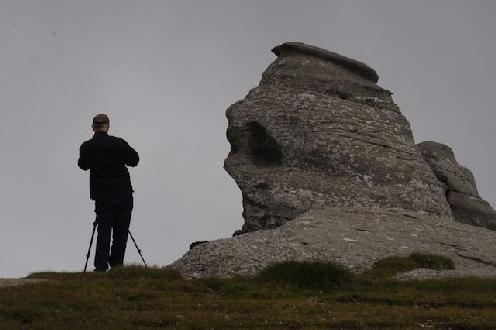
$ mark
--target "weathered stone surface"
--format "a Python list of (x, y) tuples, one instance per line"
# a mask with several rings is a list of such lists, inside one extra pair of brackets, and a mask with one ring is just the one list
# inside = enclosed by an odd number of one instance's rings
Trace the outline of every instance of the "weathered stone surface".
[(259, 86), (251, 90), (246, 98), (232, 105), (226, 112), (229, 124), (227, 135), (232, 149), (225, 161), (225, 168), (234, 179), (242, 191), (245, 223), (242, 230), (244, 232), (277, 227), (311, 209), (327, 207), (389, 207), (420, 211), (440, 215), (449, 215), (450, 211), (443, 188), (421, 156), (414, 143), (409, 124), (391, 98), (391, 93), (375, 84), (377, 77), (375, 71), (362, 63), (328, 51), (298, 43), (287, 43), (274, 48), (277, 58), (264, 73)]
[(496, 230), (496, 212), (489, 203), (479, 198), (465, 194), (452, 191), (448, 191), (448, 201), (451, 206), (454, 219), (459, 222), (479, 226), (486, 227), (492, 230)]
[(475, 178), (470, 170), (460, 165), (456, 160), (454, 153), (450, 147), (440, 143), (429, 141), (418, 144), (418, 147), (424, 159), (431, 167), (437, 179), (445, 185), (446, 195), (453, 214), (454, 219), (459, 222), (485, 227), (496, 230), (496, 212), (491, 205), (480, 197), (476, 187)]
[(485, 278), (494, 278), (495, 276), (493, 269), (488, 269), (452, 270), (444, 270), (440, 271), (432, 269), (423, 268), (419, 268), (411, 271), (397, 274), (394, 279), (402, 281), (415, 280), (439, 279), (446, 278), (472, 277)]
[(366, 65), (366, 64), (330, 51), (317, 47), (296, 42), (289, 42), (276, 46), (272, 50), (278, 57), (285, 56), (290, 56), (295, 54), (303, 54), (329, 61), (341, 66), (358, 75), (375, 83), (378, 81), (379, 77), (375, 70)]
[(207, 242), (209, 241), (194, 241), (196, 242), (192, 242), (190, 245), (190, 249), (191, 249), (196, 246), (202, 244), (206, 243)]
[(475, 178), (470, 170), (462, 166), (456, 161), (455, 156), (452, 150), (449, 146), (439, 143), (431, 141), (426, 141), (418, 144), (418, 147), (425, 161), (429, 164), (437, 178), (446, 185), (447, 190), (466, 194), (477, 197), (479, 196), (476, 186)]
[[(492, 228), (492, 209), (478, 195), (473, 174), (457, 163), (450, 148), (430, 142), (415, 146), (409, 124), (393, 101), (390, 92), (378, 86), (376, 72), (365, 64), (319, 48), (297, 43), (286, 43), (272, 49), (278, 57), (265, 71), (259, 86), (251, 90), (245, 98), (229, 107), (226, 114), (229, 122), (227, 134), (231, 149), (224, 166), (242, 190), (245, 224), (235, 237), (193, 245), (185, 255), (170, 266), (191, 277), (250, 275), (272, 263), (287, 260), (303, 261), (312, 260), (335, 261), (359, 272), (371, 267), (375, 261), (393, 255), (407, 255), (413, 252), (436, 253), (452, 258), (456, 267), (455, 271), (434, 272), (422, 270), (401, 275), (406, 279), (416, 278), (475, 275), (496, 276), (496, 232), (461, 222)], [(453, 213), (458, 222), (453, 221)]]
[[(196, 246), (171, 266), (189, 277), (205, 277), (212, 276), (227, 277), (240, 274), (247, 275), (254, 273), (271, 263), (288, 260), (331, 260), (347, 266), (356, 271), (367, 270), (376, 261), (392, 255), (407, 255), (413, 252), (435, 253), (451, 258), (455, 264), (456, 271), (447, 271), (437, 272), (432, 276), (470, 276), (481, 273), (485, 276), (496, 276), (496, 232), (483, 228), (459, 223), (446, 216), (436, 216), (409, 211), (394, 209), (341, 208), (323, 209), (311, 211), (275, 229), (252, 232), (231, 238), (213, 241)], [(425, 274), (419, 277), (424, 278)]]

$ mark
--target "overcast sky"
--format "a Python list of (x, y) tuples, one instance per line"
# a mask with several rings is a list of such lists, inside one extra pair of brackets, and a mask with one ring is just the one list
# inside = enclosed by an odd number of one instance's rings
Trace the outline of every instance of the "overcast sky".
[[(107, 113), (111, 120), (111, 134), (125, 138), (141, 155), (141, 164), (130, 171), (136, 192), (131, 229), (150, 264), (166, 265), (182, 255), (192, 241), (227, 237), (242, 226), (241, 194), (235, 183), (221, 167), (230, 147), (225, 136), (226, 125), (225, 110), (260, 82), (261, 74), (275, 57), (269, 49), (284, 41), (302, 41), (363, 61), (378, 71), (380, 85), (394, 92), (394, 98), (410, 122), (417, 142), (433, 140), (449, 144), (454, 150), (459, 162), (474, 171), (480, 194), (495, 206), (496, 202), (495, 155), (494, 151), (496, 115), (494, 109), (496, 78), (496, 1), (379, 1), (200, 0), (152, 1), (100, 1), (0, 0), (0, 140), (1, 146), (0, 185), (0, 277), (19, 277), (34, 271), (78, 271), (82, 269), (94, 219), (94, 205), (89, 199), (88, 174), (77, 167), (79, 145), (91, 136), (91, 118), (98, 113)], [(140, 262), (133, 246), (129, 244), (126, 262)]]

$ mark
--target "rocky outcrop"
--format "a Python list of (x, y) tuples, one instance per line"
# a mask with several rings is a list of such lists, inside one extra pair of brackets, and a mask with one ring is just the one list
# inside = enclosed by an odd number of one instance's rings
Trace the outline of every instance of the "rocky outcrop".
[(488, 228), (492, 230), (496, 230), (496, 213), (489, 203), (480, 198), (453, 191), (449, 191), (447, 196), (453, 213), (454, 219), (459, 222)]
[(445, 186), (448, 191), (452, 191), (476, 197), (479, 197), (476, 186), (475, 178), (470, 170), (460, 165), (456, 160), (453, 151), (449, 146), (439, 143), (431, 141), (425, 141), (417, 145), (420, 151), (422, 156), (432, 169), (435, 175)]
[(297, 43), (286, 43), (272, 49), (278, 58), (266, 69), (259, 85), (227, 110), (228, 125), (227, 136), (232, 147), (224, 166), (242, 191), (244, 225), (235, 237), (192, 245), (190, 251), (170, 266), (190, 277), (250, 275), (274, 262), (290, 260), (315, 260), (336, 261), (358, 272), (370, 268), (375, 261), (393, 255), (407, 255), (413, 252), (423, 252), (439, 254), (452, 258), (457, 269), (449, 273), (422, 271), (404, 274), (404, 278), (432, 276), (458, 276), (478, 274), (496, 277), (496, 232), (459, 222), (475, 224), (492, 228), (492, 209), (478, 195), (473, 174), (458, 164), (450, 148), (429, 142), (415, 146), (408, 122), (391, 98), (391, 93), (377, 85), (378, 74), (365, 64), (319, 48)]
[(409, 211), (389, 209), (349, 208), (332, 208), (309, 212), (275, 229), (252, 232), (231, 238), (212, 241), (195, 247), (182, 258), (172, 265), (188, 277), (208, 277), (212, 276), (227, 277), (241, 274), (250, 275), (274, 262), (290, 260), (311, 260), (334, 261), (347, 266), (356, 271), (362, 271), (371, 267), (376, 261), (392, 255), (406, 256), (414, 252), (434, 253), (451, 258), (455, 264), (456, 271), (443, 271), (434, 273), (436, 277), (449, 276), (471, 276), (475, 274), (482, 274), (486, 276), (496, 276), (496, 247), (493, 243), (496, 239), (496, 232), (452, 221), (451, 217), (430, 215)]
[(456, 221), (473, 225), (486, 227), (496, 231), (496, 212), (491, 205), (480, 197), (476, 187), (475, 178), (470, 170), (460, 165), (456, 160), (454, 153), (450, 147), (437, 142), (427, 141), (417, 145), (425, 161), (429, 164), (438, 180), (445, 185), (446, 194), (448, 202), (452, 210), (453, 216)]
[(327, 207), (389, 207), (420, 211), (440, 215), (449, 215), (450, 211), (442, 186), (424, 161), (415, 146), (409, 124), (391, 98), (391, 93), (376, 84), (378, 77), (374, 70), (362, 63), (322, 49), (298, 43), (286, 43), (272, 49), (278, 57), (265, 71), (259, 86), (251, 90), (244, 99), (234, 104), (227, 111), (228, 125), (227, 136), (232, 149), (225, 161), (225, 168), (234, 179), (242, 191), (245, 223), (242, 232), (277, 227), (311, 209)]

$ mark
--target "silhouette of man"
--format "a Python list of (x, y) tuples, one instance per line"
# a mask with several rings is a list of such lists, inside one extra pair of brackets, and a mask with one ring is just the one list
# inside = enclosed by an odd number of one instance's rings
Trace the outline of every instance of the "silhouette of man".
[[(80, 153), (78, 165), (83, 171), (90, 170), (90, 198), (95, 201), (96, 220), (98, 225), (98, 231), (96, 251), (94, 262), (95, 271), (107, 271), (108, 267), (119, 266), (123, 264), (133, 206), (133, 191), (127, 166), (135, 167), (139, 161), (138, 153), (123, 139), (108, 135), (109, 125), (109, 117), (104, 114), (99, 114), (94, 117), (92, 126), (94, 133), (93, 138), (83, 143), (80, 147)], [(112, 234), (112, 248), (109, 247)]]

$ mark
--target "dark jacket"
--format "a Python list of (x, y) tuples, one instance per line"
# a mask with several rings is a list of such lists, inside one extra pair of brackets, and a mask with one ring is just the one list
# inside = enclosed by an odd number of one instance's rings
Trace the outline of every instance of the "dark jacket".
[(139, 161), (138, 153), (124, 140), (116, 137), (110, 136), (105, 132), (96, 132), (92, 139), (84, 142), (80, 148), (80, 156), (78, 161), (78, 165), (82, 170), (86, 170), (90, 169), (90, 198), (96, 200), (123, 193), (132, 193), (133, 191), (127, 166), (135, 167)]

